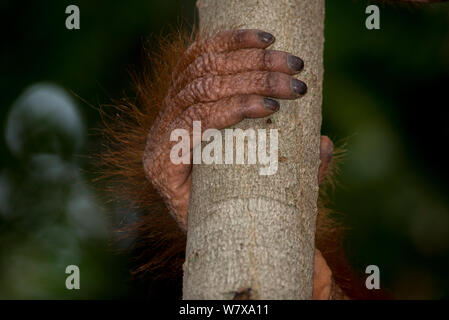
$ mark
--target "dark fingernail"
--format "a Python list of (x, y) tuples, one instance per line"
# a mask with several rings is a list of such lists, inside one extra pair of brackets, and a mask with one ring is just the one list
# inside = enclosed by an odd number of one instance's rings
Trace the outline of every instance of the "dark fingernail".
[(307, 87), (305, 83), (301, 81), (296, 79), (292, 79), (291, 84), (292, 90), (296, 93), (302, 95), (306, 93), (307, 91)]
[(258, 35), (259, 39), (263, 42), (267, 43), (271, 43), (274, 42), (274, 38), (275, 39), (273, 35), (269, 33), (265, 32), (259, 32)]
[(304, 66), (304, 62), (298, 57), (291, 55), (290, 54), (287, 58), (287, 63), (290, 69), (291, 69), (294, 71), (298, 71), (302, 70)]
[(271, 110), (276, 111), (278, 110), (280, 106), (278, 101), (277, 101), (273, 99), (268, 98), (264, 98), (264, 103), (265, 107)]

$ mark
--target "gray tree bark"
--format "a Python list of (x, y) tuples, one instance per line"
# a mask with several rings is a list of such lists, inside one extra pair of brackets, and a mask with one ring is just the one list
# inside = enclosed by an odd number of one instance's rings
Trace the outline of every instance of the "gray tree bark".
[(186, 256), (184, 267), (183, 299), (232, 299), (237, 291), (247, 288), (252, 299), (311, 299), (313, 287), (313, 267), (315, 228), (317, 211), (319, 154), (321, 114), (323, 66), (324, 22), (324, 0), (199, 0), (200, 30), (209, 29), (253, 28), (271, 32), (277, 39), (272, 49), (287, 51), (302, 58), (305, 63), (304, 70), (297, 76), (308, 85), (308, 93), (296, 101), (282, 101), (280, 110), (270, 118), (271, 124), (266, 119), (246, 120), (235, 127), (245, 129), (279, 129), (279, 160), (277, 174), (265, 176), (258, 174), (260, 165), (194, 165), (191, 199), (189, 210)]

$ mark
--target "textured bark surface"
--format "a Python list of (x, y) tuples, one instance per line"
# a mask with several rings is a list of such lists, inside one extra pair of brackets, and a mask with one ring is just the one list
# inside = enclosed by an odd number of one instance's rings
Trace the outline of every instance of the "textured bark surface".
[(272, 123), (267, 123), (267, 119), (245, 120), (236, 127), (244, 129), (279, 129), (279, 166), (276, 175), (262, 176), (258, 174), (259, 165), (194, 165), (192, 191), (189, 212), (186, 257), (184, 268), (183, 299), (232, 299), (238, 290), (250, 288), (252, 299), (311, 299), (313, 287), (313, 267), (315, 228), (317, 210), (319, 153), (322, 93), (324, 28), (324, 0), (200, 0), (198, 4), (201, 29), (256, 28), (272, 33), (277, 39), (271, 49), (287, 51), (302, 58), (305, 63), (304, 69), (297, 77), (308, 85), (308, 94), (294, 101), (281, 101), (280, 111), (270, 118)]

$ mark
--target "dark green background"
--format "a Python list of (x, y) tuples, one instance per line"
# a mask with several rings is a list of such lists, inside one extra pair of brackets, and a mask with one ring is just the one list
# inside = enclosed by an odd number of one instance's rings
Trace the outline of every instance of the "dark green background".
[[(132, 94), (128, 71), (141, 65), (143, 43), (179, 24), (192, 25), (195, 16), (194, 1), (169, 0), (161, 1), (35, 1), (31, 2), (4, 1), (0, 2), (2, 39), (0, 66), (1, 169), (0, 174), (0, 299), (61, 298), (130, 298), (141, 294), (128, 279), (126, 257), (116, 255), (110, 243), (111, 232), (120, 215), (115, 209), (105, 205), (91, 183), (91, 161), (85, 156), (98, 151), (101, 142), (88, 131), (100, 127), (99, 113), (92, 107)], [(368, 264), (379, 265), (381, 272), (381, 285), (388, 288), (397, 298), (449, 298), (449, 189), (447, 164), (449, 61), (449, 3), (423, 6), (381, 5), (381, 29), (370, 31), (364, 28), (366, 1), (327, 1), (326, 8), (326, 24), (323, 132), (336, 141), (346, 141), (348, 150), (339, 179), (340, 185), (332, 196), (333, 204), (348, 228), (345, 246), (355, 270), (362, 273)], [(5, 138), (8, 115), (17, 99), (28, 86), (44, 81), (56, 84), (67, 90), (76, 106), (85, 129), (80, 140), (51, 122), (28, 118), (29, 132), (23, 153), (15, 154), (8, 149)], [(77, 264), (81, 270), (81, 290), (65, 290), (65, 266)], [(65, 7), (70, 4), (78, 5), (81, 12), (81, 29), (69, 31), (65, 27)]]

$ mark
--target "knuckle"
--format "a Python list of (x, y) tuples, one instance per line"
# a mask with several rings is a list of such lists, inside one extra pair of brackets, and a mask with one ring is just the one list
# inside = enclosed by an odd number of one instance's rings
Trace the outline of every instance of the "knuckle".
[(189, 85), (189, 91), (191, 91), (192, 96), (196, 98), (200, 98), (205, 95), (205, 93), (209, 90), (207, 89), (210, 85), (210, 80), (207, 76), (202, 78), (196, 79), (192, 82)]
[(268, 70), (269, 69), (272, 67), (272, 55), (270, 51), (266, 50), (261, 50), (261, 63), (264, 68)]
[(219, 77), (208, 75), (210, 76), (205, 76), (194, 80), (187, 85), (185, 92), (186, 96), (190, 97), (189, 102), (190, 100), (192, 104), (196, 101), (201, 102), (205, 102), (210, 101), (217, 100), (221, 86), (222, 86), (222, 82)]
[(206, 101), (210, 101), (217, 100), (219, 96), (220, 90), (222, 90), (224, 86), (224, 84), (222, 78), (217, 76), (208, 76), (210, 77), (206, 77), (203, 86), (202, 91), (203, 89), (203, 96)]
[(216, 63), (216, 58), (214, 54), (210, 52), (207, 52), (202, 55), (196, 58), (192, 64), (191, 70), (191, 74), (195, 77), (196, 76), (201, 76), (208, 73), (213, 72), (216, 68), (215, 61)]
[(223, 45), (223, 39), (225, 38), (226, 32), (220, 32), (214, 36), (206, 38), (203, 42), (202, 45), (202, 52), (215, 51), (219, 51), (220, 49)]
[(203, 72), (204, 68), (204, 64), (205, 64), (203, 56), (199, 56), (201, 57), (196, 58), (193, 63), (189, 66), (189, 70), (188, 71), (189, 75), (193, 76), (193, 78), (196, 74), (200, 74)]
[(256, 97), (255, 95), (238, 95), (240, 96), (236, 96), (237, 102), (236, 100), (234, 111), (236, 116), (243, 118), (247, 117), (251, 105), (254, 104)]
[(203, 65), (203, 69), (205, 73), (212, 73), (217, 71), (217, 57), (214, 53), (208, 52), (202, 56)]
[(246, 95), (237, 95), (239, 96), (235, 96), (236, 102), (236, 104), (240, 106), (241, 107), (245, 107), (250, 103), (251, 97), (252, 96)]
[(237, 44), (243, 43), (245, 39), (245, 35), (246, 31), (247, 30), (241, 29), (233, 31), (233, 33), (232, 40)]
[(265, 85), (266, 89), (270, 92), (276, 92), (279, 85), (280, 78), (278, 73), (274, 72), (267, 72), (265, 78)]

